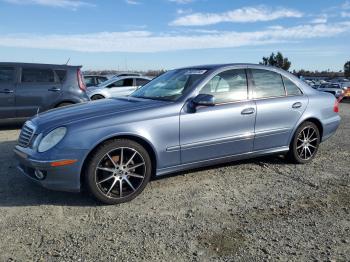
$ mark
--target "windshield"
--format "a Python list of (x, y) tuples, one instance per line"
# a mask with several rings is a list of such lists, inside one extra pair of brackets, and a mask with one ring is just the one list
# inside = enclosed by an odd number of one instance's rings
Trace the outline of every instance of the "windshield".
[(106, 86), (117, 81), (119, 79), (115, 78), (111, 78), (111, 79), (104, 81), (96, 86), (100, 87)]
[(175, 101), (183, 95), (185, 91), (192, 87), (195, 82), (203, 77), (207, 71), (206, 69), (180, 69), (169, 71), (158, 77), (142, 87), (130, 95), (133, 97), (160, 100)]

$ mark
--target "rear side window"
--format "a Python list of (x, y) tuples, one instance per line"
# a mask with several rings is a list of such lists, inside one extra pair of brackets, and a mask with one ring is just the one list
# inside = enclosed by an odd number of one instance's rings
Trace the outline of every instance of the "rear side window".
[(123, 79), (116, 82), (112, 84), (108, 85), (108, 87), (120, 87), (133, 86), (133, 79), (131, 78), (126, 78), (128, 79)]
[(0, 67), (0, 83), (9, 82), (14, 82), (15, 72), (14, 68), (10, 67)]
[(252, 79), (254, 86), (254, 98), (261, 98), (276, 97), (285, 96), (285, 91), (281, 75), (277, 73), (271, 71), (259, 69), (251, 69), (252, 75)]
[(25, 83), (51, 83), (55, 82), (54, 76), (54, 72), (50, 69), (46, 69), (28, 68), (23, 68), (22, 70), (22, 74), (21, 81)]
[(149, 81), (150, 80), (144, 79), (142, 79), (136, 78), (136, 86), (142, 86), (148, 83)]
[(55, 70), (55, 72), (60, 82), (63, 82), (65, 80), (67, 71), (66, 70), (62, 70), (58, 69), (60, 70)]
[(288, 96), (301, 95), (302, 93), (300, 89), (290, 80), (287, 78), (283, 76), (282, 75), (283, 82), (286, 89), (287, 93)]

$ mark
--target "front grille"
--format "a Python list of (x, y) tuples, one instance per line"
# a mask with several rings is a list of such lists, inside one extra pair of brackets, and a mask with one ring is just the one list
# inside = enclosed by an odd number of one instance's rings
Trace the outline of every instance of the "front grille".
[(34, 134), (34, 127), (32, 127), (30, 123), (26, 122), (23, 127), (20, 134), (18, 141), (18, 145), (22, 146), (23, 147), (28, 147)]

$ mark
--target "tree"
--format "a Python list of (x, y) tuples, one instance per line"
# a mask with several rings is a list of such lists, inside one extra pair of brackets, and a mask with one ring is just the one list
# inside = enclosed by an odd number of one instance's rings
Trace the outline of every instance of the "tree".
[(347, 61), (344, 65), (344, 76), (346, 77), (350, 77), (350, 61)]
[(285, 70), (287, 70), (290, 68), (291, 64), (287, 57), (283, 57), (282, 53), (281, 52), (277, 52), (276, 56), (273, 52), (269, 57), (263, 57), (262, 60), (263, 60), (260, 64), (273, 66), (281, 68)]

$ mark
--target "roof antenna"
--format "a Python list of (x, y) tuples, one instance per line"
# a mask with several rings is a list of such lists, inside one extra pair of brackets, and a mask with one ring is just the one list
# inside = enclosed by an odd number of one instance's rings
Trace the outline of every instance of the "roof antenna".
[(68, 64), (70, 60), (70, 57), (69, 57), (65, 65), (69, 65)]

